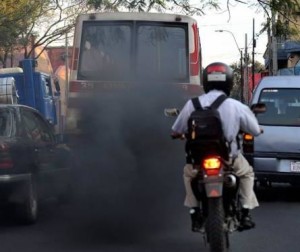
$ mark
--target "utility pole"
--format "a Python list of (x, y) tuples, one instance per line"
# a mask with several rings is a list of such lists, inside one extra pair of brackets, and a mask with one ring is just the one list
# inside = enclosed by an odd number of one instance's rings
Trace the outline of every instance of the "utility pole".
[(267, 30), (268, 38), (268, 57), (269, 61), (268, 63), (269, 75), (271, 76), (273, 75), (272, 62), (273, 62), (272, 55), (272, 45), (271, 28), (271, 22), (269, 17), (268, 20), (268, 26)]
[(235, 43), (237, 47), (239, 52), (240, 52), (240, 72), (241, 76), (240, 83), (240, 96), (241, 102), (244, 102), (244, 75), (243, 58), (243, 51), (239, 46), (234, 35), (231, 31), (227, 30), (215, 30), (215, 32), (226, 32), (230, 33), (233, 38)]
[(252, 49), (252, 88), (251, 86), (252, 92), (253, 92), (255, 85), (255, 58), (255, 49), (256, 45), (255, 34), (255, 21), (253, 17), (253, 35), (252, 46), (253, 44)]
[(240, 92), (241, 102), (244, 103), (244, 78), (243, 73), (244, 75), (243, 56), (243, 51), (244, 50), (240, 49), (240, 69), (241, 81), (240, 86), (241, 84), (240, 88)]
[(276, 25), (275, 23), (276, 19), (276, 15), (275, 11), (272, 11), (272, 44), (272, 75), (277, 75), (278, 67), (277, 50), (277, 46), (276, 29)]
[(68, 38), (68, 34), (66, 31), (65, 38), (65, 84), (66, 90), (68, 90), (69, 84), (68, 86), (69, 80), (69, 53)]
[(247, 105), (249, 101), (248, 97), (249, 89), (249, 80), (248, 76), (249, 78), (248, 69), (248, 58), (247, 41), (247, 34), (245, 34), (245, 56), (244, 54), (245, 60), (245, 68), (244, 75), (245, 73), (244, 83), (244, 87), (245, 93), (246, 101)]

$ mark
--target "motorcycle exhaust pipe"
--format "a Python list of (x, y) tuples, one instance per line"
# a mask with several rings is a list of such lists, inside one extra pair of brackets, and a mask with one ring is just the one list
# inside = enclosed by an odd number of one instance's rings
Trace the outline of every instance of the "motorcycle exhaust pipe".
[(224, 178), (224, 182), (225, 186), (230, 187), (235, 187), (237, 185), (237, 181), (236, 176), (235, 176), (232, 174), (227, 174)]

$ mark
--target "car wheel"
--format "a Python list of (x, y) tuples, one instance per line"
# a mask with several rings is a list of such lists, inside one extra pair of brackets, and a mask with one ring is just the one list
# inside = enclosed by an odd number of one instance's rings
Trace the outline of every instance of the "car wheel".
[(24, 202), (21, 204), (17, 206), (17, 213), (20, 221), (24, 224), (33, 224), (37, 221), (38, 213), (38, 204), (37, 189), (36, 184), (32, 178), (28, 184), (27, 188), (25, 189), (27, 190)]

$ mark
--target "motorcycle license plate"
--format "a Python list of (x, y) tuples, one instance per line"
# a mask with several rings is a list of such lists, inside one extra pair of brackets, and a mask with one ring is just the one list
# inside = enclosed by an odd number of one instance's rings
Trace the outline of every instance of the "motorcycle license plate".
[(298, 161), (291, 161), (291, 171), (294, 172), (299, 172), (300, 174), (300, 162)]

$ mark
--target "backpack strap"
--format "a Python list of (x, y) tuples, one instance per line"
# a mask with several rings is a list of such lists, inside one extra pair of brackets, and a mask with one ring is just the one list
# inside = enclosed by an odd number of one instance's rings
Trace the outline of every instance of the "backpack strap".
[[(217, 109), (227, 98), (227, 96), (223, 94), (216, 98), (216, 99), (209, 107), (213, 109)], [(203, 110), (203, 109), (200, 102), (198, 97), (195, 97), (191, 99), (192, 102), (195, 109), (196, 110)]]
[(210, 106), (210, 108), (215, 109), (217, 109), (227, 98), (227, 96), (223, 94), (219, 96)]
[(201, 105), (198, 97), (195, 97), (191, 99), (192, 102), (195, 110), (203, 110), (202, 106)]
[[(223, 94), (221, 95), (211, 104), (210, 108), (217, 109), (227, 98), (227, 96)], [(241, 149), (239, 135), (238, 136), (237, 134), (236, 139), (237, 146), (239, 150)], [(230, 149), (230, 144), (232, 143), (229, 143), (229, 151)]]

